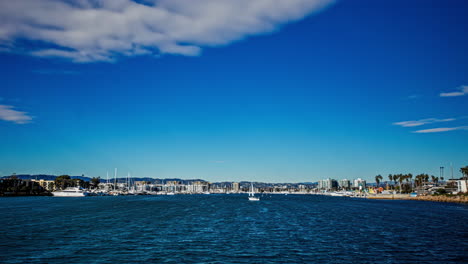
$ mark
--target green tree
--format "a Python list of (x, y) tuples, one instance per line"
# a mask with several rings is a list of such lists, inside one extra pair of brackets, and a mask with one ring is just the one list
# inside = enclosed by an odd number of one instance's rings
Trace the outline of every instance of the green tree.
[(468, 179), (468, 166), (467, 166), (460, 168), (460, 172), (463, 174), (463, 178), (466, 179)]
[(56, 177), (54, 181), (56, 187), (60, 189), (64, 189), (68, 187), (73, 186), (73, 181), (72, 181), (70, 176), (68, 175), (61, 175), (57, 177)]
[(395, 174), (394, 176), (393, 174), (393, 177), (394, 184), (395, 186), (398, 181), (399, 175)]
[(411, 193), (413, 190), (413, 174), (409, 173), (408, 176), (409, 181), (410, 185)]
[(377, 187), (379, 187), (379, 184), (383, 178), (380, 174), (376, 176), (375, 175), (375, 179)]
[(90, 183), (93, 188), (97, 188), (100, 182), (100, 177), (94, 177), (92, 178)]
[(420, 174), (416, 176), (415, 179), (415, 185), (418, 186), (422, 185), (423, 177), (424, 175), (422, 174)]
[(405, 193), (410, 193), (412, 190), (410, 184), (406, 183), (402, 186), (402, 192)]
[(402, 193), (402, 182), (406, 179), (406, 175), (401, 174), (400, 173), (398, 177), (399, 187), (400, 193)]

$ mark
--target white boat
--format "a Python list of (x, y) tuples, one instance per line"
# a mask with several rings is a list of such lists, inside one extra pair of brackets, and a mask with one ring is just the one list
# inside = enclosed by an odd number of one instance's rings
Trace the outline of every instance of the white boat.
[(260, 199), (259, 197), (255, 197), (254, 192), (253, 185), (251, 182), (251, 189), (249, 193), (249, 198), (248, 196), (249, 201), (259, 201)]
[(53, 196), (62, 197), (81, 197), (86, 196), (89, 194), (82, 189), (78, 187), (69, 187), (65, 189), (64, 190), (52, 192)]

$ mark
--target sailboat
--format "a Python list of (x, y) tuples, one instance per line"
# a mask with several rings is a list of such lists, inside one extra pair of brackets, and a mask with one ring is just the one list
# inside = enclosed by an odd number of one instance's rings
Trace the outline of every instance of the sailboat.
[(259, 197), (255, 197), (254, 192), (253, 183), (251, 183), (251, 189), (249, 193), (249, 198), (248, 196), (249, 201), (259, 201), (260, 199)]

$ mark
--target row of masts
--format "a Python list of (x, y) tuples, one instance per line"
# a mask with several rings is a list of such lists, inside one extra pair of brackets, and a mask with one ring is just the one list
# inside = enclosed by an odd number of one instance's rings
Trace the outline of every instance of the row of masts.
[[(440, 168), (440, 178), (444, 177), (444, 168), (442, 165)], [(453, 167), (452, 163), (450, 163), (451, 174), (451, 178), (453, 181)]]
[[(113, 190), (116, 191), (117, 181), (117, 168), (115, 168), (114, 173), (114, 179)], [(126, 183), (128, 187), (128, 190), (130, 190), (131, 182), (131, 178), (132, 180), (130, 173), (127, 174)], [(109, 184), (109, 173), (107, 170), (106, 177), (106, 183)]]

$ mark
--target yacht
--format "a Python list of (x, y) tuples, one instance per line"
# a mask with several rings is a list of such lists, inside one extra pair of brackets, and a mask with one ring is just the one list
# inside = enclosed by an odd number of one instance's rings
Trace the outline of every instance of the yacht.
[(56, 191), (52, 192), (53, 196), (62, 197), (80, 197), (87, 196), (88, 194), (86, 191), (78, 187), (69, 187), (65, 189), (60, 191)]
[(249, 193), (249, 201), (259, 201), (260, 199), (259, 197), (255, 197), (254, 193), (253, 184), (252, 182), (251, 185), (251, 191)]

